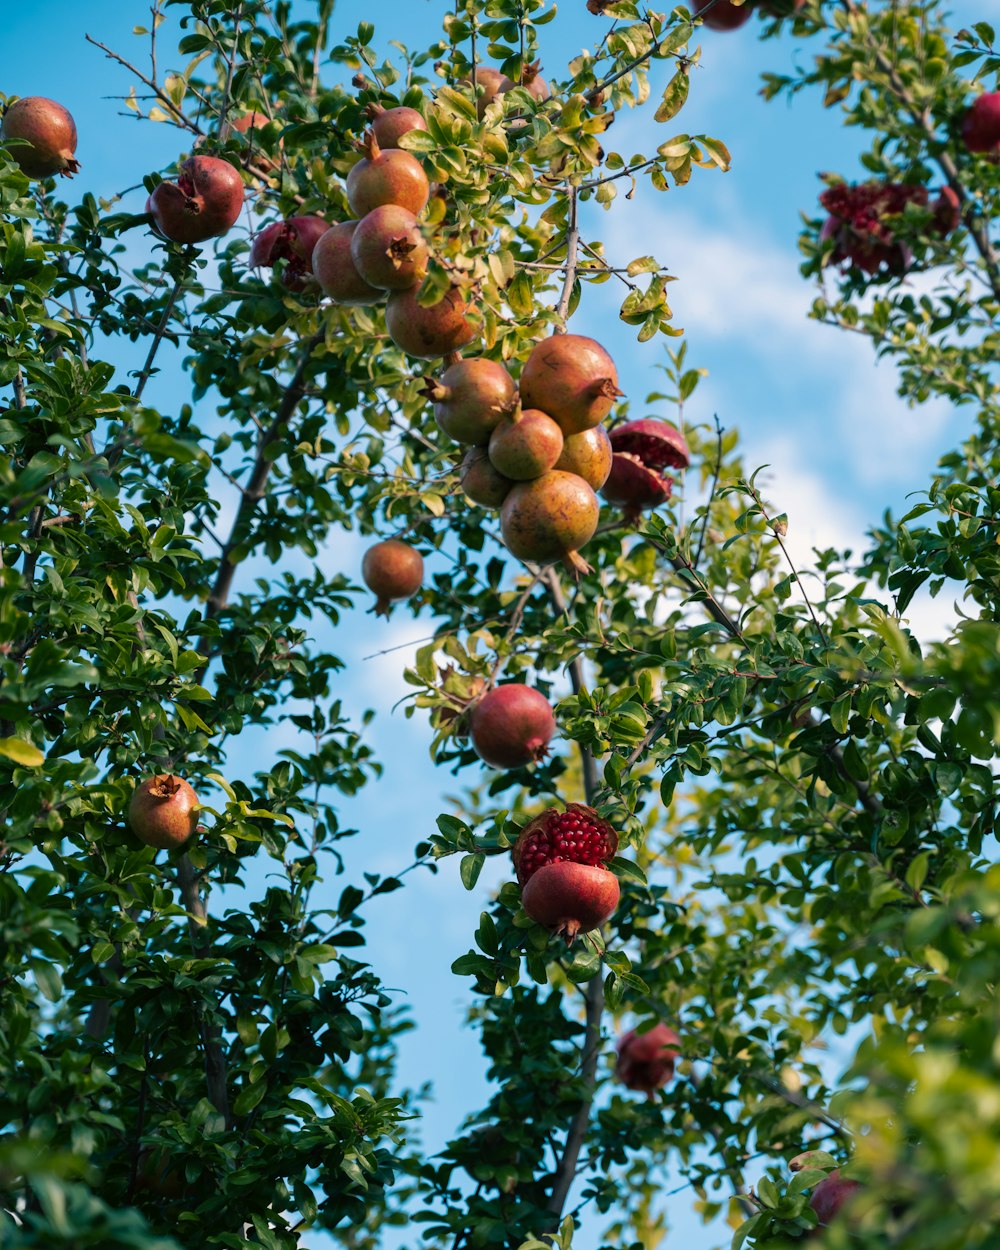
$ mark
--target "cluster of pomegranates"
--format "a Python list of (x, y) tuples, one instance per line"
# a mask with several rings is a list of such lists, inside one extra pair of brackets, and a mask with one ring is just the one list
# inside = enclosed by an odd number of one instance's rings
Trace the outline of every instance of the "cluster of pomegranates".
[(961, 208), (957, 195), (951, 187), (945, 186), (932, 203), (926, 186), (890, 182), (869, 182), (857, 185), (838, 183), (826, 189), (820, 196), (820, 204), (830, 213), (821, 230), (821, 241), (833, 240), (831, 263), (845, 263), (872, 275), (883, 269), (888, 273), (900, 274), (909, 269), (913, 255), (907, 245), (896, 237), (894, 220), (910, 204), (930, 209), (929, 231), (940, 237), (945, 237), (957, 228), (961, 219)]

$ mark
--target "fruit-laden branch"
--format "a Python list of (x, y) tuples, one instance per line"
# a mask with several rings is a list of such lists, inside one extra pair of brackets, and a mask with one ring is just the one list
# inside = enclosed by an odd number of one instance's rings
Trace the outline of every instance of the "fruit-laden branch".
[[(262, 432), (258, 441), (255, 462), (247, 483), (242, 489), (242, 497), (228, 538), (223, 546), (218, 572), (207, 602), (204, 618), (207, 623), (215, 618), (228, 603), (237, 564), (233, 554), (248, 536), (253, 516), (266, 491), (266, 485), (272, 466), (268, 451), (288, 422), (306, 390), (306, 374), (315, 348), (324, 338), (324, 331), (319, 331), (308, 340), (273, 420)], [(196, 677), (201, 682), (212, 653), (207, 636), (203, 634), (198, 647), (205, 660)]]
[(884, 73), (892, 90), (904, 106), (914, 122), (921, 128), (930, 141), (933, 157), (964, 209), (963, 215), (971, 236), (984, 263), (992, 292), (996, 299), (1000, 301), (1000, 265), (984, 220), (974, 212), (975, 207), (963, 184), (959, 170), (950, 152), (942, 146), (928, 109), (920, 107), (900, 76), (895, 66), (872, 34), (867, 16), (861, 12), (852, 0), (840, 0), (845, 10), (858, 25), (864, 24), (864, 37), (880, 70)]

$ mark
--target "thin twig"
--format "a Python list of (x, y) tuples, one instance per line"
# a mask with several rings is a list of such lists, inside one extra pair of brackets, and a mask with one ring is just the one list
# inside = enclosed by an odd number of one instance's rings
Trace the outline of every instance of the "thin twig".
[(217, 133), (221, 141), (224, 135), (224, 129), (230, 105), (231, 90), (238, 48), (243, 2), (239, 0), (234, 16), (234, 28), (233, 43), (228, 61), (226, 77), (218, 116)]
[(557, 328), (564, 332), (573, 288), (575, 284), (580, 234), (578, 225), (577, 202), (577, 189), (571, 186), (568, 191), (569, 213), (569, 221), (566, 242), (567, 251), (564, 280), (560, 297), (555, 311), (560, 324)]
[(717, 437), (717, 453), (711, 486), (706, 504), (705, 516), (702, 526), (696, 553), (693, 563), (695, 570), (699, 564), (709, 523), (711, 506), (717, 486), (721, 469), (723, 428), (720, 423), (717, 415), (713, 413)]

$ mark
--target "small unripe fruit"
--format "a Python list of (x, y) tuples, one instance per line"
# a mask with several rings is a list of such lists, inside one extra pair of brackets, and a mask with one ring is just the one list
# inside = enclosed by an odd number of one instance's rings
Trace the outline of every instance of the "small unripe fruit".
[(134, 791), (129, 805), (128, 822), (137, 838), (147, 845), (159, 849), (176, 849), (184, 845), (193, 835), (197, 828), (198, 796), (188, 782), (173, 774), (161, 774), (145, 780)]

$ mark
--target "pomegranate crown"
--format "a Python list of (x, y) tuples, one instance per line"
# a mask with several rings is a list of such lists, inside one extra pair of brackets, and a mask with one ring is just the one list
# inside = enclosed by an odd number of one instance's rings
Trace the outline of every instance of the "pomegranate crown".
[(591, 808), (580, 804), (569, 804), (564, 811), (549, 809), (533, 819), (522, 831), (512, 851), (518, 881), (523, 886), (542, 867), (548, 864), (565, 861), (594, 866), (604, 866), (615, 854), (618, 848), (618, 837), (613, 827)]

